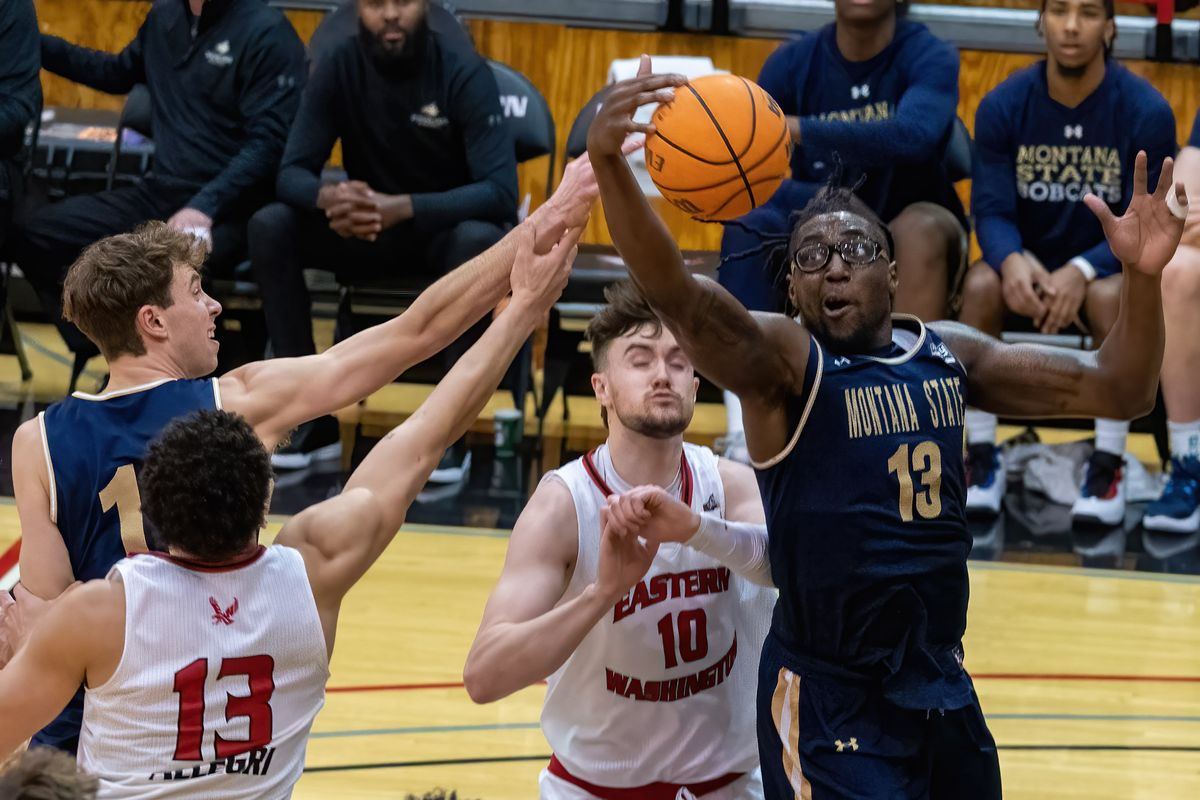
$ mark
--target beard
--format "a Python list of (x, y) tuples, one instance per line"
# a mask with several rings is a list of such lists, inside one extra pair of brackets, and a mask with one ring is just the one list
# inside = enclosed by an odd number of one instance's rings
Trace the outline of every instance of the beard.
[(652, 439), (668, 439), (682, 434), (690, 423), (690, 418), (679, 408), (642, 408), (633, 413), (619, 408), (615, 408), (617, 418), (625, 428)]
[(418, 42), (426, 33), (426, 24), (423, 20), (413, 31), (404, 30), (405, 37), (402, 45), (398, 48), (391, 46), (382, 39), (384, 31), (377, 35), (368, 30), (359, 19), (359, 39), (362, 43), (370, 60), (383, 72), (388, 72), (406, 69), (418, 59)]

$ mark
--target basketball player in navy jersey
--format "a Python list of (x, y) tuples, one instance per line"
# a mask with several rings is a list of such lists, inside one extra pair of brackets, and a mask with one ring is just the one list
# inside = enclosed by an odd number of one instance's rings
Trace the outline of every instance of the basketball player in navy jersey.
[(680, 76), (649, 76), (648, 58), (641, 75), (615, 87), (591, 126), (588, 145), (611, 234), (635, 281), (701, 373), (739, 395), (745, 411), (748, 447), (757, 471), (768, 523), (771, 571), (780, 596), (760, 662), (757, 721), (766, 797), (1000, 798), (997, 752), (962, 660), (968, 590), (963, 427), (966, 402), (1008, 416), (1139, 416), (1153, 405), (1165, 339), (1159, 277), (1178, 245), (1188, 202), (1181, 184), (1172, 191), (1172, 162), (1166, 158), (1155, 193), (1147, 193), (1145, 154), (1136, 159), (1133, 198), (1119, 219), (1098, 198), (1086, 196), (1125, 272), (1120, 313), (1103, 346), (1094, 353), (1004, 344), (965, 326), (892, 315), (897, 282), (890, 235), (880, 219), (846, 189), (826, 188), (799, 214), (786, 244), (790, 298), (800, 316), (749, 313), (715, 282), (691, 276), (665, 226), (648, 205), (619, 150), (625, 136), (653, 128), (633, 122), (635, 107), (684, 82)]
[[(491, 309), (509, 291), (509, 276), (523, 232), (511, 233), (491, 249), (434, 283), (399, 317), (351, 337), (319, 355), (251, 363), (219, 378), (199, 380), (216, 369), (218, 345), (213, 335), (220, 305), (202, 290), (199, 270), (203, 256), (190, 237), (156, 222), (136, 231), (103, 239), (84, 251), (68, 273), (63, 291), (64, 311), (97, 345), (108, 361), (110, 378), (104, 394), (76, 393), (19, 427), (13, 442), (13, 486), (22, 528), (21, 583), (34, 598), (53, 599), (74, 581), (101, 578), (125, 554), (159, 549), (154, 530), (142, 521), (137, 476), (145, 446), (173, 418), (198, 409), (223, 408), (244, 415), (271, 451), (299, 424), (359, 401), (453, 341)], [(582, 226), (596, 197), (595, 179), (586, 157), (571, 163), (558, 192), (532, 216), (539, 233), (538, 251), (546, 249), (567, 229)], [(73, 750), (78, 735), (81, 696), (35, 743)]]
[(340, 495), (304, 510), (285, 524), (270, 548), (259, 545), (272, 479), (268, 452), (245, 418), (225, 411), (199, 411), (168, 423), (145, 455), (145, 515), (156, 522), (167, 552), (121, 559), (104, 579), (91, 581), (56, 599), (24, 647), (0, 673), (0, 761), (56, 713), (82, 682), (88, 686), (79, 756), (80, 768), (99, 779), (103, 798), (285, 798), (302, 773), (309, 729), (323, 701), (342, 599), (387, 548), (446, 446), (465, 432), (494, 392), (510, 361), (565, 288), (581, 228), (572, 229), (544, 255), (533, 254), (534, 234), (526, 227), (518, 229), (518, 262), (512, 270), (513, 299), (413, 415), (378, 444), (352, 474)]

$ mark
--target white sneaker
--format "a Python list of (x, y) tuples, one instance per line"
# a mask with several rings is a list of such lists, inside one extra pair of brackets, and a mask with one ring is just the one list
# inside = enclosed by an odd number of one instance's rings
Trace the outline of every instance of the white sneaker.
[(1124, 461), (1122, 456), (1095, 450), (1089, 460), (1079, 499), (1072, 505), (1072, 523), (1085, 523), (1113, 526), (1121, 524), (1125, 518), (1126, 498), (1124, 480)]
[(991, 443), (969, 445), (967, 459), (968, 486), (966, 501), (966, 510), (969, 515), (976, 516), (999, 515), (1006, 490), (1006, 474), (1000, 448)]

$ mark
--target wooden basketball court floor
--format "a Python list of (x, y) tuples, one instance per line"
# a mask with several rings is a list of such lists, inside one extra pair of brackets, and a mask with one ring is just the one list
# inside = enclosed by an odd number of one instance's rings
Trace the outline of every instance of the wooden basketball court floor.
[[(1200, 579), (1183, 576), (972, 562), (972, 597), (966, 652), (990, 726), (1000, 747), (1006, 798), (1017, 800), (1052, 798), (1197, 798), (1200, 788)], [(510, 800), (537, 797), (536, 781), (550, 751), (537, 725), (544, 688), (535, 686), (492, 706), (474, 706), (461, 686), (462, 667), (489, 590), (502, 565), (507, 531), (413, 525), (405, 528), (344, 604), (326, 706), (317, 719), (308, 750), (308, 768), (294, 795), (301, 800), (404, 797), (441, 787), (458, 791), (459, 797)], [(0, 505), (0, 553), (14, 541), (18, 525), (12, 503)]]
[[(972, 561), (967, 661), (1000, 750), (1006, 797), (1021, 800), (1049, 798), (1200, 798), (1200, 577)], [(308, 768), (296, 791), (296, 798), (394, 798), (441, 788), (457, 790), (459, 797), (504, 800), (537, 797), (536, 779), (550, 752), (537, 724), (544, 688), (535, 686), (492, 706), (474, 706), (461, 686), (462, 667), (486, 599), (503, 561), (508, 531), (408, 525), (344, 604), (326, 707), (316, 721), (308, 751)], [(0, 499), (0, 554), (8, 552), (20, 533), (12, 500)], [(63, 372), (35, 351), (35, 373), (58, 380)], [(14, 388), (9, 361), (0, 362), (0, 395)], [(42, 386), (37, 393), (63, 394), (64, 386)], [(284, 520), (273, 519), (268, 539)]]

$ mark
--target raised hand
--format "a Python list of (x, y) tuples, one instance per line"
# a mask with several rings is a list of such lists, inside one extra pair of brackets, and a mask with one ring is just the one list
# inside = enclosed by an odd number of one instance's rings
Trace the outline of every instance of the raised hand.
[(537, 252), (538, 238), (538, 225), (532, 220), (528, 220), (517, 229), (518, 247), (511, 277), (511, 283), (514, 301), (520, 299), (527, 301), (540, 313), (548, 310), (557, 301), (568, 281), (571, 268), (578, 250), (578, 243), (582, 228), (566, 228), (560, 238), (545, 252)]
[(624, 534), (640, 536), (646, 540), (658, 543), (673, 542), (687, 542), (696, 532), (700, 523), (699, 517), (693, 510), (658, 486), (641, 486), (619, 495), (613, 495), (607, 498), (607, 506), (610, 517), (610, 524), (618, 531)]
[(653, 123), (636, 123), (633, 117), (639, 107), (652, 103), (669, 103), (674, 97), (674, 89), (687, 83), (686, 77), (678, 74), (651, 75), (651, 64), (649, 56), (642, 55), (637, 77), (614, 84), (611, 91), (607, 94), (589, 129), (587, 149), (592, 159), (621, 154), (631, 133), (649, 134), (654, 131)]
[(601, 534), (597, 575), (595, 586), (601, 595), (614, 601), (624, 596), (630, 588), (645, 576), (657, 553), (660, 544), (653, 542), (643, 542), (637, 535), (619, 532), (611, 523), (612, 518), (608, 508), (601, 507)]
[(1185, 188), (1181, 182), (1174, 184), (1174, 201), (1180, 213), (1175, 213), (1170, 206), (1168, 193), (1173, 183), (1173, 159), (1166, 158), (1155, 190), (1152, 194), (1147, 191), (1147, 157), (1145, 151), (1139, 151), (1134, 165), (1134, 194), (1123, 216), (1116, 218), (1104, 202), (1090, 192), (1083, 200), (1100, 221), (1111, 249), (1124, 266), (1152, 276), (1160, 275), (1166, 265), (1174, 255), (1182, 234), (1188, 203)]

